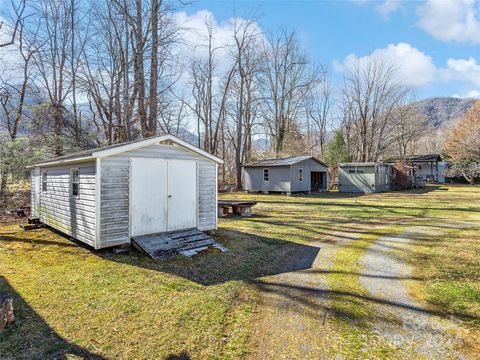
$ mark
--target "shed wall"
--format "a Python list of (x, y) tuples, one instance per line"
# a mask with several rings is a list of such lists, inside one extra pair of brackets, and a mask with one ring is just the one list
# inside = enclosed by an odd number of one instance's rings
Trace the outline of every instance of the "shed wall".
[[(264, 191), (287, 192), (291, 192), (290, 175), (290, 166), (280, 166), (278, 167), (244, 167), (244, 189), (248, 191)], [(264, 181), (263, 174), (263, 169), (267, 168), (269, 169), (269, 182)]]
[(375, 192), (379, 192), (388, 191), (391, 189), (392, 174), (390, 166), (378, 165), (377, 168), (375, 188)]
[(208, 230), (215, 229), (217, 220), (216, 185), (217, 168), (215, 163), (185, 149), (179, 146), (167, 145), (152, 145), (150, 146), (101, 159), (100, 172), (101, 193), (100, 212), (100, 239), (98, 247), (106, 247), (130, 242), (129, 225), (129, 199), (130, 169), (129, 160), (133, 157), (187, 160), (197, 160), (197, 202), (198, 210), (197, 227), (201, 230)]
[[(41, 184), (36, 184), (37, 180), (41, 182), (41, 176), (32, 179), (32, 189), (39, 188), (39, 205), (37, 209), (40, 221), (89, 245), (94, 246), (96, 237), (95, 232), (96, 228), (95, 211), (95, 176), (96, 170), (94, 161), (89, 163), (75, 164), (67, 166), (46, 167), (40, 168), (41, 174), (45, 169), (47, 172), (47, 192), (42, 192)], [(71, 196), (70, 187), (70, 168), (78, 168), (80, 173), (79, 182), (79, 186), (80, 192), (78, 197)], [(32, 196), (32, 204), (35, 205), (34, 200)]]
[(34, 168), (31, 172), (31, 182), (30, 203), (31, 215), (34, 216), (38, 216), (36, 206), (36, 195), (37, 197), (36, 188), (36, 184), (37, 180), (36, 171)]
[[(327, 175), (324, 176), (324, 189), (328, 188), (327, 187), (327, 177), (328, 168), (322, 165), (316, 161), (312, 159), (308, 159), (298, 163), (294, 164), (290, 166), (291, 176), (291, 186), (292, 192), (307, 192), (312, 189), (311, 182), (311, 172), (323, 172)], [(299, 181), (299, 170), (301, 167), (303, 170), (303, 181)]]
[(339, 189), (341, 192), (358, 193), (371, 193), (375, 191), (375, 183), (376, 179), (375, 168), (374, 166), (364, 166), (364, 173), (348, 173), (348, 166), (339, 166)]

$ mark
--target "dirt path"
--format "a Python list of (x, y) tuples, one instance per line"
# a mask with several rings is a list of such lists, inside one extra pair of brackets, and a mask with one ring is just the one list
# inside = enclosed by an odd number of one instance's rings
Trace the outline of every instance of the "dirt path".
[[(328, 295), (338, 293), (344, 302), (362, 299), (366, 307), (359, 310), (368, 323), (360, 334), (362, 345), (348, 353), (344, 358), (375, 358), (395, 354), (396, 359), (467, 359), (456, 350), (462, 345), (459, 328), (454, 321), (443, 318), (414, 299), (409, 293), (407, 286), (409, 281), (419, 281), (412, 278), (412, 270), (399, 255), (412, 250), (412, 245), (423, 237), (433, 235), (443, 227), (466, 228), (476, 225), (469, 221), (412, 226), (398, 235), (383, 235), (369, 245), (358, 263), (359, 271), (344, 281), (358, 281), (360, 287), (366, 290), (366, 294), (356, 290), (341, 292), (329, 288), (326, 276), (332, 268), (337, 251), (345, 246), (357, 247), (355, 240), (364, 234), (336, 232), (325, 238), (311, 242), (301, 250), (285, 256), (288, 260), (282, 263), (283, 272), (259, 279), (260, 297), (252, 340), (255, 353), (251, 354), (251, 359), (329, 359), (337, 353), (336, 346), (343, 346), (342, 337), (350, 334), (332, 334), (332, 329), (325, 325), (325, 319), (331, 320), (333, 301), (338, 301)], [(353, 329), (360, 329), (356, 319), (347, 314), (342, 317), (342, 321), (350, 322)], [(316, 252), (312, 257), (312, 247)], [(335, 316), (343, 316), (338, 312)]]
[[(322, 332), (328, 307), (328, 285), (322, 274), (331, 267), (336, 249), (346, 243), (360, 236), (356, 234), (339, 232), (335, 232), (321, 240), (309, 242), (308, 246), (316, 249), (316, 255), (312, 261), (307, 261), (303, 264), (296, 264), (301, 270), (286, 272), (264, 278), (260, 281), (261, 299), (257, 309), (259, 316), (254, 326), (253, 342), (257, 352), (251, 357), (257, 359), (318, 359), (325, 356), (322, 341)], [(295, 253), (290, 258), (293, 263), (309, 257), (301, 253)], [(283, 264), (284, 268), (289, 268), (292, 264)]]
[(394, 254), (393, 249), (407, 251), (408, 244), (425, 235), (430, 229), (422, 226), (415, 226), (396, 236), (384, 236), (375, 241), (361, 261), (363, 271), (360, 280), (361, 285), (376, 299), (376, 311), (383, 314), (385, 319), (392, 319), (373, 323), (373, 330), (385, 341), (398, 349), (398, 358), (411, 358), (411, 357), (431, 359), (461, 359), (466, 358), (455, 350), (455, 346), (459, 344), (459, 339), (455, 335), (455, 324), (431, 313), (409, 295), (405, 282), (411, 280), (412, 269)]

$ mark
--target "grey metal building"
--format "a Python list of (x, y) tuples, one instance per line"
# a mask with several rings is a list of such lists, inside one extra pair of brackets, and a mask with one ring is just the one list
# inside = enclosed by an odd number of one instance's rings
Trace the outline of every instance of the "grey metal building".
[(244, 190), (254, 192), (277, 192), (289, 194), (297, 192), (326, 191), (328, 187), (328, 167), (326, 164), (312, 156), (297, 156), (299, 157), (279, 158), (261, 160), (243, 165), (244, 173)]
[(356, 163), (351, 162), (353, 163), (339, 163), (338, 167), (339, 175), (339, 192), (356, 193), (371, 193), (387, 191), (391, 190), (393, 178), (393, 164), (373, 162)]

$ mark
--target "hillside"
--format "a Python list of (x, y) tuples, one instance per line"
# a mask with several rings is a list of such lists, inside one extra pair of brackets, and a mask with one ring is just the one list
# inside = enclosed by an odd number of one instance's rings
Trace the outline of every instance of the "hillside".
[(429, 98), (414, 103), (420, 113), (424, 115), (428, 118), (431, 125), (436, 128), (439, 128), (463, 116), (475, 100), (473, 99), (463, 99), (451, 97), (444, 97), (440, 98)]

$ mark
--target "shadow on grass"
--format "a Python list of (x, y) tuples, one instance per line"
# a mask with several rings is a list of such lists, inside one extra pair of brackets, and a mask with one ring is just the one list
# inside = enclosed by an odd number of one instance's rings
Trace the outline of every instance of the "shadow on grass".
[(202, 285), (214, 285), (232, 281), (251, 281), (259, 277), (310, 269), (321, 247), (299, 244), (267, 237), (263, 237), (237, 231), (221, 229), (217, 231), (213, 237), (229, 249), (226, 253), (211, 251), (189, 258), (181, 256), (177, 256), (169, 260), (155, 261), (141, 254), (132, 252), (127, 255), (116, 255), (106, 251), (98, 254), (108, 260), (172, 274)]
[(297, 195), (293, 197), (300, 197), (313, 198), (317, 197), (332, 198), (352, 198), (372, 196), (378, 195), (385, 196), (392, 196), (397, 197), (403, 195), (419, 195), (426, 194), (437, 191), (448, 191), (448, 188), (444, 187), (441, 185), (427, 185), (426, 187), (422, 188), (401, 190), (397, 190), (385, 192), (369, 193), (353, 193), (336, 191), (320, 192), (316, 192), (309, 195), (303, 195), (305, 196)]
[[(380, 205), (368, 204), (361, 202), (350, 203), (332, 202), (300, 202), (290, 201), (268, 200), (261, 199), (263, 200), (257, 200), (258, 203), (284, 205), (291, 205), (314, 206), (327, 208), (331, 207), (351, 209), (359, 209), (359, 211), (365, 211), (365, 209), (372, 209), (385, 211), (389, 211), (396, 214), (395, 210), (416, 210), (423, 211), (427, 210), (432, 211), (461, 212), (480, 212), (480, 208), (478, 207), (467, 208), (463, 207), (453, 207), (449, 208), (439, 207), (425, 207), (409, 206), (387, 205)], [(417, 217), (418, 213), (410, 215)]]
[[(25, 238), (21, 238), (17, 236), (1, 235), (0, 238), (0, 242), (4, 241), (5, 242), (17, 242), (29, 244), (49, 246), (73, 247), (77, 247), (80, 243), (72, 241), (73, 242), (64, 242), (48, 240), (39, 239)], [(63, 237), (67, 237), (66, 235), (56, 232)], [(27, 230), (30, 231), (36, 231), (34, 230)], [(48, 229), (52, 231), (54, 229)]]
[(165, 360), (190, 360), (191, 358), (188, 353), (183, 352), (179, 354), (171, 354), (166, 357), (165, 356)]
[[(318, 288), (271, 281), (266, 281), (258, 280), (255, 283), (261, 291), (268, 293), (273, 293), (288, 298), (293, 301), (311, 308), (316, 313), (322, 310), (327, 310), (332, 313), (341, 318), (346, 318), (354, 320), (372, 320), (367, 318), (365, 314), (358, 314), (347, 312), (346, 308), (341, 306), (337, 310), (334, 306), (327, 309), (323, 306), (313, 301), (312, 298), (317, 297), (333, 299), (339, 304), (344, 303), (355, 303), (359, 301), (369, 303), (386, 305), (392, 308), (392, 310), (399, 309), (409, 310), (414, 314), (425, 314), (445, 318), (450, 318), (454, 316), (466, 321), (479, 322), (480, 317), (470, 315), (459, 312), (443, 312), (429, 309), (397, 301), (380, 298), (361, 293)], [(373, 317), (383, 317), (383, 314), (374, 314)]]
[(0, 291), (5, 292), (13, 297), (13, 301), (15, 320), (10, 327), (0, 334), (0, 358), (23, 359), (66, 359), (74, 356), (85, 359), (92, 359), (101, 360), (106, 358), (93, 353), (79, 346), (69, 342), (56, 333), (45, 321), (40, 315), (36, 313), (20, 295), (15, 290), (3, 276), (0, 276)]

